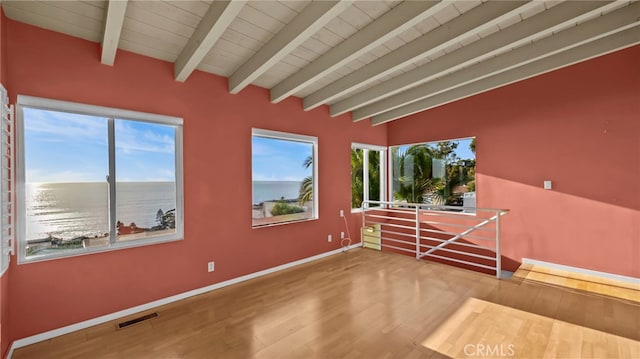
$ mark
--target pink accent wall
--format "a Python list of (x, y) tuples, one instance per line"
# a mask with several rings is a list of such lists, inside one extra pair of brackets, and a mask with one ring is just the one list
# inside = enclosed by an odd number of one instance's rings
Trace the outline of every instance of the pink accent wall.
[[(11, 341), (106, 314), (339, 248), (339, 241), (327, 242), (327, 234), (337, 238), (344, 225), (338, 210), (350, 211), (350, 152), (351, 141), (386, 145), (386, 126), (371, 128), (367, 122), (353, 124), (347, 116), (331, 118), (326, 107), (307, 112), (303, 111), (300, 99), (294, 98), (271, 105), (268, 90), (251, 86), (236, 96), (228, 93), (226, 78), (196, 72), (184, 83), (174, 81), (172, 64), (122, 51), (118, 52), (114, 67), (101, 65), (97, 44), (5, 19), (8, 32), (8, 82), (14, 102), (16, 93), (184, 117), (184, 169), (185, 237), (182, 241), (37, 263), (13, 266), (10, 270)], [(251, 127), (317, 136), (319, 140), (319, 220), (255, 230), (251, 228)], [(216, 272), (207, 274), (206, 261), (216, 260)]]
[[(477, 136), (477, 162), (478, 206), (507, 208), (512, 211), (503, 220), (503, 255), (518, 260), (528, 258), (640, 278), (640, 66), (640, 45), (631, 48), (433, 109), (388, 124), (389, 145)], [(553, 190), (542, 190), (544, 180), (553, 180)]]

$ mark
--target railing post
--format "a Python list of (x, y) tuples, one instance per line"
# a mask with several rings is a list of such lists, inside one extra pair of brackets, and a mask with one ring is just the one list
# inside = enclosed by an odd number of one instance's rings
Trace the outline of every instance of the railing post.
[(416, 206), (416, 221), (415, 219), (416, 225), (416, 260), (420, 260), (420, 229), (419, 210), (419, 206)]
[(501, 279), (501, 262), (500, 239), (500, 220), (502, 213), (499, 211), (497, 211), (495, 228), (496, 236), (495, 234), (496, 264), (496, 275), (497, 279)]

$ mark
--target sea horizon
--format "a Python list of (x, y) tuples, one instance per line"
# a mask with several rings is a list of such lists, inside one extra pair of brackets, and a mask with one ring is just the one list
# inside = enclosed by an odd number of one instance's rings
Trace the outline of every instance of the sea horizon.
[(259, 180), (258, 180), (252, 180), (252, 204), (256, 205), (268, 201), (277, 201), (284, 197), (285, 200), (293, 200), (298, 198), (302, 180), (298, 181)]

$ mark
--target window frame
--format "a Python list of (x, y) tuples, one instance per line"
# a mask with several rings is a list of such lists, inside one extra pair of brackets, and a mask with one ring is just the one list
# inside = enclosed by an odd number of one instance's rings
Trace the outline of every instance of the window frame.
[[(313, 216), (309, 218), (289, 221), (285, 221), (266, 224), (256, 226), (251, 224), (252, 229), (268, 228), (270, 227), (317, 220), (320, 218), (319, 213), (319, 207), (318, 164), (318, 137), (306, 135), (255, 128), (251, 128), (251, 140), (254, 137), (258, 137), (297, 142), (308, 143), (312, 144), (312, 149), (313, 161), (312, 166), (313, 200)], [(251, 165), (252, 203), (253, 201), (253, 146), (251, 146)]]
[[(379, 201), (383, 202), (387, 200), (387, 179), (389, 178), (387, 173), (388, 169), (387, 163), (388, 163), (388, 147), (384, 146), (353, 142), (350, 150), (359, 149), (363, 150), (363, 202), (369, 199), (369, 175), (368, 166), (369, 162), (368, 151), (376, 151), (380, 152), (380, 190), (379, 188), (380, 197)], [(362, 208), (351, 208), (351, 213), (360, 213), (364, 209)], [(374, 208), (364, 208), (365, 211)]]
[[(17, 264), (24, 264), (72, 257), (176, 241), (184, 239), (183, 147), (183, 118), (177, 117), (80, 103), (22, 95), (18, 95), (16, 106), (17, 121), (16, 126), (17, 132), (15, 137), (17, 149), (16, 167), (17, 187), (17, 195), (16, 200), (19, 209), (16, 216), (17, 230)], [(115, 135), (112, 127), (115, 119), (166, 125), (174, 127), (175, 133), (175, 175), (176, 197), (176, 233), (161, 235), (148, 238), (117, 242), (109, 241), (108, 245), (103, 247), (75, 249), (57, 254), (51, 254), (40, 256), (27, 257), (26, 252), (26, 196), (25, 189), (26, 183), (24, 115), (25, 108), (101, 117), (107, 118), (109, 130), (107, 136), (109, 156), (109, 172), (115, 174)], [(108, 209), (111, 217), (115, 211), (116, 204), (112, 204)], [(116, 229), (110, 227), (110, 232)]]

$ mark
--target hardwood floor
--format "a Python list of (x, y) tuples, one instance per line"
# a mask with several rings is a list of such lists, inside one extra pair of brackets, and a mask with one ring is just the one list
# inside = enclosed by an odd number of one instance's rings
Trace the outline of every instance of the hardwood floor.
[(446, 358), (450, 357), (587, 358), (640, 358), (640, 306), (638, 302), (600, 293), (595, 294), (578, 289), (570, 289), (516, 276), (508, 280), (497, 280), (493, 277), (427, 261), (417, 261), (409, 257), (366, 249), (357, 249), (352, 251), (157, 308), (158, 317), (120, 330), (116, 330), (116, 322), (103, 324), (16, 350), (13, 358), (353, 358)]

